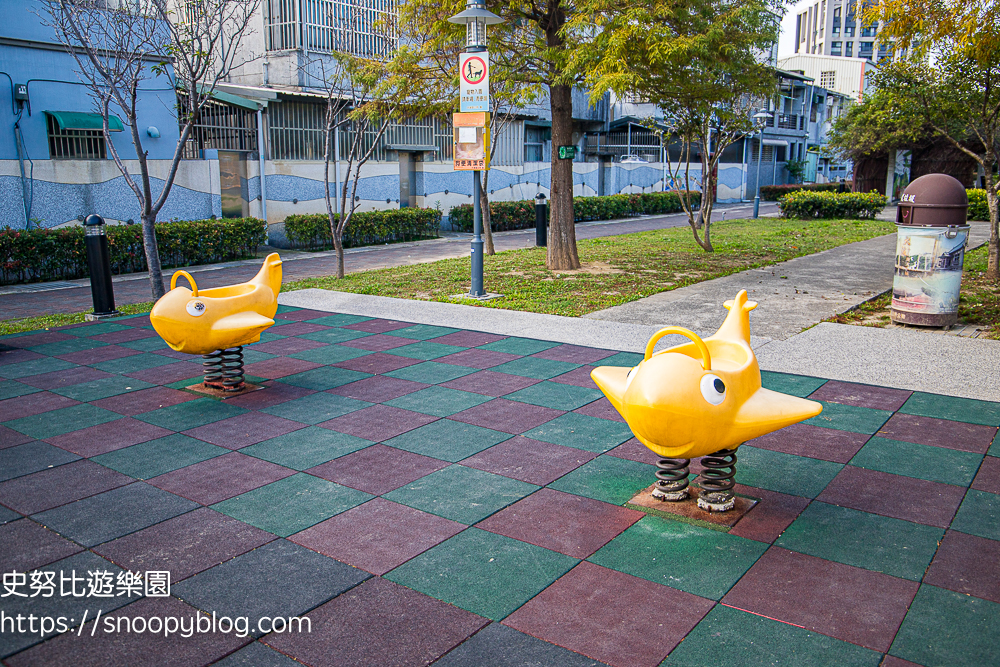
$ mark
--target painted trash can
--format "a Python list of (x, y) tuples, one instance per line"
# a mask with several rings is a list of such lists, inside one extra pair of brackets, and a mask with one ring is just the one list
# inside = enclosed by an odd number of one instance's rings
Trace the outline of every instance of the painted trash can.
[(946, 174), (928, 174), (914, 180), (903, 192), (897, 211), (897, 245), (890, 317), (893, 322), (910, 325), (946, 327), (956, 324), (964, 257), (970, 227), (967, 223), (968, 198), (965, 188), (960, 181)]

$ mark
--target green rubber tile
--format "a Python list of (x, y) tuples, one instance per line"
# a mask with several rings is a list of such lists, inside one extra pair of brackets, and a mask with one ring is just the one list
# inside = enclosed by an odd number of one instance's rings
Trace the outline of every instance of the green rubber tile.
[(434, 386), (394, 399), (385, 402), (386, 405), (440, 417), (445, 417), (462, 411), (491, 400), (488, 396), (437, 386)]
[(871, 435), (877, 432), (881, 426), (893, 415), (891, 411), (860, 407), (851, 405), (821, 401), (823, 410), (821, 414), (806, 420), (802, 423), (820, 427)]
[[(61, 329), (59, 332), (80, 337), (91, 337), (131, 329), (132, 327), (111, 322), (100, 322), (80, 327), (76, 327), (68, 329)], [(147, 314), (137, 315), (141, 317)]]
[(427, 361), (395, 370), (384, 374), (396, 378), (429, 384), (438, 384), (450, 381), (478, 371), (477, 369), (431, 361)]
[(844, 465), (836, 463), (743, 445), (737, 449), (736, 481), (747, 486), (810, 498), (818, 496), (840, 471)]
[(459, 329), (421, 324), (417, 324), (408, 327), (391, 331), (385, 332), (385, 335), (407, 338), (422, 341), (440, 337), (449, 334), (458, 332)]
[(999, 430), (993, 441), (990, 448), (987, 453), (989, 456), (1000, 457), (1000, 432)]
[(311, 426), (240, 449), (240, 453), (250, 455), (295, 470), (302, 471), (370, 446), (372, 442), (353, 436), (313, 426)]
[(279, 536), (287, 537), (363, 503), (373, 497), (369, 494), (343, 486), (301, 472), (291, 476), (213, 505), (212, 509)]
[(175, 363), (177, 359), (162, 355), (156, 354), (148, 353), (135, 355), (93, 364), (91, 366), (96, 369), (111, 373), (121, 374), (130, 373)]
[(898, 411), (903, 413), (988, 426), (1000, 426), (1000, 403), (917, 392), (916, 391)]
[(247, 409), (209, 398), (201, 398), (136, 415), (136, 419), (177, 432), (194, 428), (246, 413)]
[(593, 563), (713, 600), (720, 600), (767, 549), (769, 545), (719, 531), (654, 516), (645, 516), (587, 559)]
[(538, 486), (486, 472), (458, 465), (453, 465), (432, 473), (384, 495), (386, 499), (468, 525), (476, 523), (537, 490)]
[(639, 364), (644, 358), (643, 354), (627, 352), (620, 352), (609, 357), (600, 360), (594, 365), (604, 366), (633, 367)]
[(251, 348), (244, 348), (243, 353), (243, 359), (245, 364), (250, 364), (259, 362), (274, 358), (278, 355), (255, 350)]
[(553, 347), (557, 347), (560, 343), (524, 338), (514, 337), (510, 337), (479, 346), (477, 349), (489, 350), (499, 352), (524, 356), (535, 354)]
[(567, 413), (524, 433), (525, 437), (593, 452), (603, 453), (632, 438), (632, 432), (625, 423), (603, 419), (575, 413)]
[(165, 341), (158, 337), (151, 337), (122, 343), (118, 345), (131, 349), (146, 352), (150, 352), (163, 349), (170, 349)]
[(387, 573), (385, 578), (484, 617), (497, 621), (503, 619), (547, 587), (577, 564), (579, 560), (540, 547), (471, 527)]
[(567, 362), (531, 357), (523, 357), (523, 358), (510, 361), (491, 368), (495, 372), (499, 372), (542, 380), (550, 379), (573, 370), (582, 365)]
[(298, 359), (317, 363), (329, 365), (372, 354), (371, 351), (364, 350), (336, 344), (320, 347), (293, 354), (287, 356)]
[(621, 505), (628, 501), (639, 491), (655, 482), (656, 466), (610, 456), (600, 456), (565, 475), (549, 485), (553, 489), (602, 501), (615, 505)]
[(42, 358), (12, 364), (0, 365), (0, 377), (8, 379), (17, 379), (45, 373), (68, 370), (77, 367), (77, 365), (63, 360), (51, 358)]
[(301, 310), (303, 310), (299, 307), (295, 307), (284, 305), (278, 305), (277, 309), (276, 314), (284, 314)]
[(260, 411), (279, 417), (313, 425), (371, 406), (371, 403), (347, 397), (322, 392), (318, 392), (274, 406), (266, 408)]
[(943, 529), (813, 501), (778, 539), (774, 544), (794, 551), (914, 581), (920, 581), (933, 556), (944, 533)]
[(1000, 649), (1000, 604), (928, 585), (922, 585), (917, 593), (889, 651), (890, 655), (923, 665), (947, 665), (951, 667), (979, 667), (998, 664)]
[(872, 650), (801, 628), (729, 607), (717, 605), (684, 639), (659, 667), (749, 667), (793, 665), (797, 667), (878, 667), (883, 655)]
[[(184, 389), (190, 386), (202, 383), (203, 381), (203, 374), (201, 374), (197, 368), (194, 368), (192, 377), (180, 380), (164, 385), (165, 387), (175, 389)], [(245, 382), (250, 383), (257, 384), (261, 381), (249, 375), (245, 375), (244, 378)]]
[(442, 419), (389, 439), (384, 444), (392, 447), (454, 463), (511, 438), (510, 434), (446, 419)]
[(229, 453), (229, 450), (180, 434), (174, 434), (103, 454), (92, 458), (97, 463), (137, 479), (150, 479), (162, 474)]
[(319, 331), (299, 336), (301, 338), (329, 344), (340, 343), (372, 335), (370, 333), (348, 329), (336, 328), (332, 328), (321, 331)]
[(318, 318), (311, 319), (305, 321), (313, 324), (334, 327), (350, 325), (370, 320), (373, 318), (362, 316), (343, 314), (338, 313)]
[(333, 367), (322, 367), (284, 377), (280, 381), (287, 384), (317, 391), (324, 391), (366, 378), (371, 376), (371, 374), (352, 370)]
[(969, 489), (951, 525), (953, 529), (969, 534), (989, 539), (1000, 540), (1000, 495), (973, 489)]
[(34, 346), (27, 348), (31, 351), (49, 356), (53, 356), (72, 353), (96, 348), (106, 346), (107, 343), (91, 340), (87, 338), (75, 338), (66, 340)]
[(603, 396), (602, 392), (595, 388), (588, 388), (548, 381), (544, 381), (504, 396), (505, 399), (566, 411), (574, 410), (594, 401)]
[(921, 479), (966, 487), (970, 485), (983, 459), (980, 454), (892, 440), (873, 436), (849, 463), (854, 466)]
[(37, 393), (43, 390), (38, 388), (12, 380), (4, 380), (0, 382), (0, 400), (3, 400)]
[(90, 402), (105, 398), (152, 387), (157, 385), (129, 377), (115, 376), (66, 387), (53, 389), (53, 392), (81, 402)]
[(81, 404), (5, 422), (4, 426), (39, 440), (50, 438), (97, 425), (121, 419), (123, 415), (88, 404)]
[(427, 361), (463, 351), (468, 348), (463, 347), (438, 343), (427, 341), (420, 342), (407, 345), (387, 350), (386, 349), (385, 353), (403, 357), (423, 360)]
[(762, 386), (771, 390), (800, 397), (806, 397), (828, 381), (826, 379), (767, 371), (761, 371)]
[(281, 335), (265, 331), (261, 335), (258, 343), (262, 343), (271, 342), (277, 340), (281, 340), (286, 338), (286, 336)]

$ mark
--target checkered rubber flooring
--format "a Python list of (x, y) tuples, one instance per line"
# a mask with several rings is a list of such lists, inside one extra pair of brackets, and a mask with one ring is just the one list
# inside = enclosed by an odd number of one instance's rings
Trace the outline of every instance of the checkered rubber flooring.
[(0, 631), (0, 655), (6, 665), (294, 665), (292, 658), (309, 665), (834, 665), (996, 665), (1000, 635), (1000, 445), (995, 444), (1000, 404), (771, 373), (763, 377), (767, 387), (824, 401), (823, 415), (752, 442), (739, 450), (738, 491), (763, 500), (728, 533), (632, 511), (622, 505), (653, 480), (654, 462), (588, 378), (594, 364), (633, 365), (639, 355), (452, 329), (281, 307), (278, 324), (246, 351), (248, 374), (265, 380), (268, 389), (220, 401), (182, 390), (199, 379), (200, 364), (165, 347), (143, 316), (0, 338), (0, 568), (4, 573), (168, 570), (173, 580), (170, 598), (3, 597), (4, 614), (66, 615), (78, 627), (84, 611), (120, 617), (193, 616), (198, 610), (233, 617), (309, 616), (312, 633), (156, 635), (92, 632), (94, 621), (65, 634)]

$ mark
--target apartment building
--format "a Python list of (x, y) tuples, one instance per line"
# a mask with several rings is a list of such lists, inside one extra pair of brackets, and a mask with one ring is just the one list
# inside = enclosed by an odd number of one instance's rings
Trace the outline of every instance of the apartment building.
[(795, 53), (866, 59), (876, 63), (883, 58), (890, 58), (894, 55), (891, 45), (880, 45), (877, 35), (879, 27), (877, 23), (865, 25), (861, 22), (865, 4), (856, 0), (808, 0), (798, 5), (795, 39)]
[(839, 56), (800, 53), (780, 59), (777, 66), (787, 71), (798, 71), (811, 78), (822, 88), (836, 92), (852, 100), (860, 101), (870, 82), (871, 75), (878, 70), (878, 66), (869, 60)]

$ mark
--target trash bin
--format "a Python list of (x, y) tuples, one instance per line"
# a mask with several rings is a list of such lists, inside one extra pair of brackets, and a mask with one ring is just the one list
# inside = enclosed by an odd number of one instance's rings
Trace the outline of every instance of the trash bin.
[(903, 192), (897, 211), (897, 245), (890, 317), (893, 322), (910, 325), (947, 327), (956, 324), (965, 249), (970, 228), (967, 224), (968, 197), (965, 188), (960, 181), (946, 174), (928, 174), (914, 180)]

